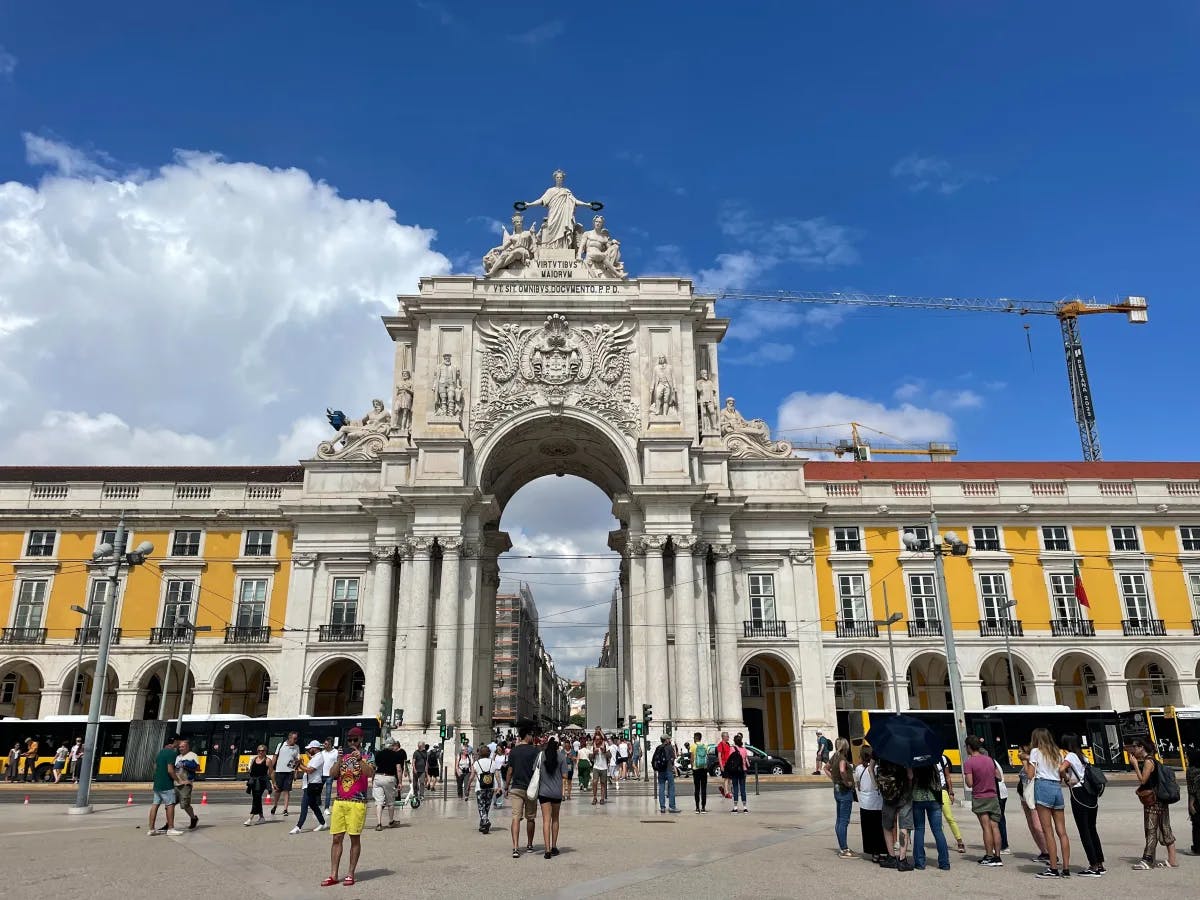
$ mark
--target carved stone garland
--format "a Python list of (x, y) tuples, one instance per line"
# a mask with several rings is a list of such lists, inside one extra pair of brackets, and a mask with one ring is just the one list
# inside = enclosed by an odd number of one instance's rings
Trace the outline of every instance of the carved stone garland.
[(471, 437), (476, 438), (486, 435), (509, 416), (534, 406), (548, 406), (555, 415), (567, 404), (594, 411), (634, 439), (640, 434), (640, 407), (633, 397), (630, 360), (631, 340), (637, 326), (599, 324), (585, 327), (572, 327), (564, 316), (552, 313), (539, 328), (510, 323), (481, 325), (478, 332), (486, 349), (479, 401), (472, 409)]

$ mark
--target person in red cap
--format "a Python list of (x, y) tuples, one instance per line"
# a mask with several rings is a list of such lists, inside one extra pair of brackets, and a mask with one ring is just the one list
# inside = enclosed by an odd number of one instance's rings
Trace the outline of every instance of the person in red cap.
[(347, 748), (332, 766), (331, 773), (335, 786), (335, 797), (332, 810), (330, 831), (332, 836), (331, 859), (331, 875), (322, 882), (322, 886), (331, 886), (338, 883), (344, 836), (350, 834), (350, 849), (348, 873), (342, 881), (343, 886), (355, 885), (355, 873), (361, 852), (361, 835), (366, 821), (366, 807), (370, 783), (375, 769), (370, 753), (361, 749), (363, 730), (355, 726), (347, 734)]

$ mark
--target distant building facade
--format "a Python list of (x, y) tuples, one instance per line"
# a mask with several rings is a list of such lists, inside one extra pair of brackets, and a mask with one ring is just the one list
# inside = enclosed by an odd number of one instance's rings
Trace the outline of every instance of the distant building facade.
[(496, 594), (495, 652), (492, 721), (495, 727), (510, 727), (521, 721), (533, 721), (544, 727), (558, 726), (567, 720), (567, 702), (565, 685), (555, 670), (553, 660), (545, 648), (538, 631), (538, 613), (533, 595), (527, 584), (519, 583), (510, 587), (506, 582)]

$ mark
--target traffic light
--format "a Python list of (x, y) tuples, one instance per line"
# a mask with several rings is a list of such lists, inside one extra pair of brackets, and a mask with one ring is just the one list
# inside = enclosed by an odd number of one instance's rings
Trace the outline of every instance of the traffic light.
[(636, 722), (634, 727), (636, 736), (641, 737), (645, 737), (645, 728), (644, 723), (640, 722)]
[(395, 708), (393, 711), (393, 727), (401, 727), (404, 723), (404, 708)]
[(629, 733), (628, 729), (622, 729), (621, 734), (621, 740), (629, 740)]
[(666, 720), (664, 724), (664, 729), (666, 734), (671, 734), (673, 731), (673, 724), (670, 720)]
[(651, 723), (653, 720), (653, 706), (650, 704), (642, 704), (642, 720), (647, 733)]
[(446, 716), (446, 710), (444, 708), (437, 710), (436, 716), (439, 728), (439, 736), (443, 741), (446, 737), (446, 725), (447, 721)]

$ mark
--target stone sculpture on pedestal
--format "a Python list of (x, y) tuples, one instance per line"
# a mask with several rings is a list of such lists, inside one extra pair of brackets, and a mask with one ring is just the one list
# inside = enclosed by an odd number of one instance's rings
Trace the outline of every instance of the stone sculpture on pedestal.
[(434, 416), (459, 420), (463, 403), (463, 389), (460, 368), (453, 363), (451, 354), (445, 352), (442, 356), (442, 361), (435, 371), (433, 385), (435, 401), (434, 408)]
[(539, 236), (540, 246), (553, 249), (577, 249), (582, 229), (575, 220), (575, 208), (588, 207), (595, 211), (602, 209), (604, 204), (579, 200), (564, 186), (565, 172), (560, 169), (553, 173), (554, 185), (546, 190), (538, 199), (530, 201), (517, 201), (514, 205), (519, 212), (531, 207), (540, 206), (547, 208), (548, 214)]
[(519, 212), (512, 216), (513, 231), (511, 234), (504, 228), (502, 241), (499, 246), (490, 250), (483, 258), (483, 267), (486, 275), (491, 276), (504, 269), (525, 267), (534, 257), (535, 232), (523, 230), (523, 218)]
[(611, 236), (605, 225), (605, 221), (603, 215), (596, 215), (593, 220), (593, 229), (582, 234), (579, 243), (579, 258), (584, 260), (590, 274), (622, 279), (627, 277), (620, 255), (620, 243)]
[(714, 434), (719, 432), (718, 415), (718, 400), (716, 387), (710, 378), (707, 370), (701, 370), (696, 386), (696, 388), (701, 434)]
[(414, 390), (410, 371), (403, 370), (395, 389), (395, 397), (393, 405), (393, 425), (399, 432), (407, 434), (411, 431), (412, 413)]
[(374, 399), (372, 403), (372, 410), (360, 419), (347, 420), (338, 428), (337, 433), (331, 441), (321, 442), (318, 446), (317, 457), (321, 459), (374, 459), (387, 443), (387, 436), (392, 424), (392, 418), (381, 399)]
[(793, 449), (789, 441), (772, 441), (768, 424), (763, 419), (753, 419), (748, 421), (736, 410), (734, 398), (729, 397), (720, 413), (720, 431), (726, 447), (734, 458), (784, 459), (791, 456)]
[(652, 412), (658, 416), (668, 416), (672, 408), (678, 410), (678, 398), (672, 369), (665, 355), (660, 355), (652, 375), (650, 395), (650, 404)]

